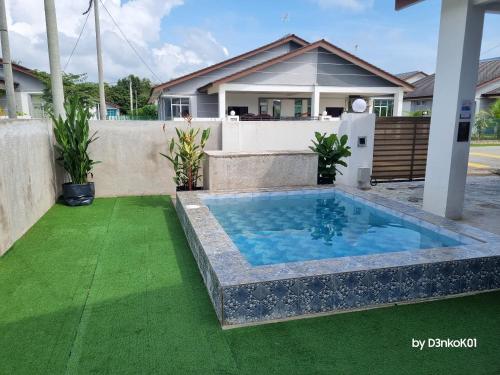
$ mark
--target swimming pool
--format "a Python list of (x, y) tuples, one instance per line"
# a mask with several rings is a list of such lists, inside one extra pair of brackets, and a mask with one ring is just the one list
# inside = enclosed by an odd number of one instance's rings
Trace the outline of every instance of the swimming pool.
[(378, 195), (343, 186), (332, 188), (298, 188), (235, 192), (214, 192), (198, 191), (177, 193), (176, 206), (177, 214), (219, 320), (223, 329), (263, 322), (433, 299), (499, 289), (500, 285), (500, 236), (446, 219)]
[(338, 191), (312, 192), (291, 194), (253, 195), (236, 197), (206, 198), (204, 202), (229, 236), (251, 265), (255, 266), (350, 256), (355, 256), (420, 249), (448, 247), (465, 244), (457, 239), (421, 226), (352, 198)]

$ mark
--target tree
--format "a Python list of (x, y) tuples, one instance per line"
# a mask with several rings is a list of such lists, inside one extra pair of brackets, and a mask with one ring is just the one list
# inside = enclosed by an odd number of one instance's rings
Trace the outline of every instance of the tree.
[[(70, 100), (73, 98), (78, 97), (85, 106), (92, 107), (98, 102), (99, 95), (97, 83), (91, 82), (87, 82), (87, 73), (80, 74), (63, 73), (63, 87), (65, 99)], [(40, 80), (46, 85), (43, 93), (43, 100), (50, 105), (52, 104), (52, 98), (50, 74), (42, 71), (35, 71), (35, 73)]]
[(110, 86), (107, 87), (106, 94), (107, 100), (119, 105), (123, 111), (130, 115), (130, 95), (129, 86), (131, 80), (132, 82), (132, 88), (134, 99), (134, 108), (135, 106), (135, 93), (137, 90), (137, 107), (141, 108), (147, 105), (152, 86), (151, 81), (145, 78), (141, 78), (134, 75), (130, 75), (118, 80), (116, 85)]

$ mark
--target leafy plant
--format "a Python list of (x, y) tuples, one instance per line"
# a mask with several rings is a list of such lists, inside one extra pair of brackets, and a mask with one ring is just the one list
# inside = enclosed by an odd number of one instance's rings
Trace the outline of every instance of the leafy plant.
[(88, 148), (91, 143), (98, 139), (96, 132), (89, 136), (89, 120), (91, 116), (88, 107), (83, 104), (78, 98), (74, 97), (65, 103), (66, 119), (63, 119), (60, 115), (57, 119), (54, 115), (51, 115), (54, 125), (54, 133), (57, 143), (56, 148), (59, 154), (58, 161), (60, 161), (66, 171), (69, 175), (73, 184), (82, 184), (87, 183), (87, 179), (94, 165), (99, 162), (90, 159), (88, 152)]
[[(173, 166), (175, 174), (173, 179), (177, 186), (184, 190), (191, 190), (195, 189), (200, 178), (201, 163), (204, 155), (204, 148), (210, 135), (210, 127), (202, 131), (199, 144), (197, 138), (201, 128), (192, 128), (190, 119), (187, 119), (188, 125), (188, 129), (184, 130), (176, 128), (177, 142), (173, 136), (169, 143), (169, 154), (159, 153), (169, 160)], [(163, 129), (165, 130), (165, 124)]]
[(347, 135), (344, 135), (339, 138), (336, 134), (331, 134), (328, 136), (324, 133), (315, 132), (315, 136), (316, 140), (312, 140), (314, 147), (310, 146), (311, 150), (317, 153), (319, 158), (318, 163), (318, 183), (331, 183), (335, 180), (337, 172), (343, 174), (338, 170), (337, 165), (341, 165), (347, 168), (347, 163), (343, 159), (351, 156), (350, 146), (346, 146), (348, 139)]
[(493, 117), (491, 113), (489, 111), (481, 110), (476, 114), (473, 129), (473, 137), (480, 140), (484, 130), (491, 126), (493, 123)]

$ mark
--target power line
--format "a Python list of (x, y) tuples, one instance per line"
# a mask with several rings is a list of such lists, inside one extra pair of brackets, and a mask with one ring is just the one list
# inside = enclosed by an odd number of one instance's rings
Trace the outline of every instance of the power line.
[(489, 52), (499, 47), (500, 47), (500, 44), (497, 44), (487, 50), (481, 53), (481, 57), (488, 53)]
[(151, 68), (146, 62), (133, 45), (125, 35), (123, 31), (122, 30), (109, 11), (104, 4), (102, 0), (99, 0), (106, 12), (110, 17), (114, 24), (117, 28), (121, 34), (122, 36), (129, 45), (136, 55), (141, 61), (144, 65), (158, 81), (158, 82), (162, 82), (162, 81), (154, 72)]
[(65, 72), (77, 47), (82, 36), (84, 30), (86, 26), (89, 16), (90, 13), (86, 13), (86, 17), (84, 23), (80, 32), (73, 48), (63, 69)]

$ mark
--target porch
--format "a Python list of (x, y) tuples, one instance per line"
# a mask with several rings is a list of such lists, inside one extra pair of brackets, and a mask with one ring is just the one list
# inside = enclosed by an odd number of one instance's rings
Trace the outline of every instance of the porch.
[(357, 98), (364, 98), (368, 105), (367, 111), (371, 113), (375, 112), (378, 116), (401, 116), (403, 105), (403, 90), (398, 87), (356, 87), (308, 86), (273, 85), (268, 87), (261, 85), (235, 84), (227, 84), (208, 90), (208, 94), (218, 94), (218, 118), (224, 118), (233, 112), (243, 120), (274, 119), (278, 120), (305, 119), (317, 118), (325, 114), (337, 119), (344, 112), (352, 112), (351, 104)]

